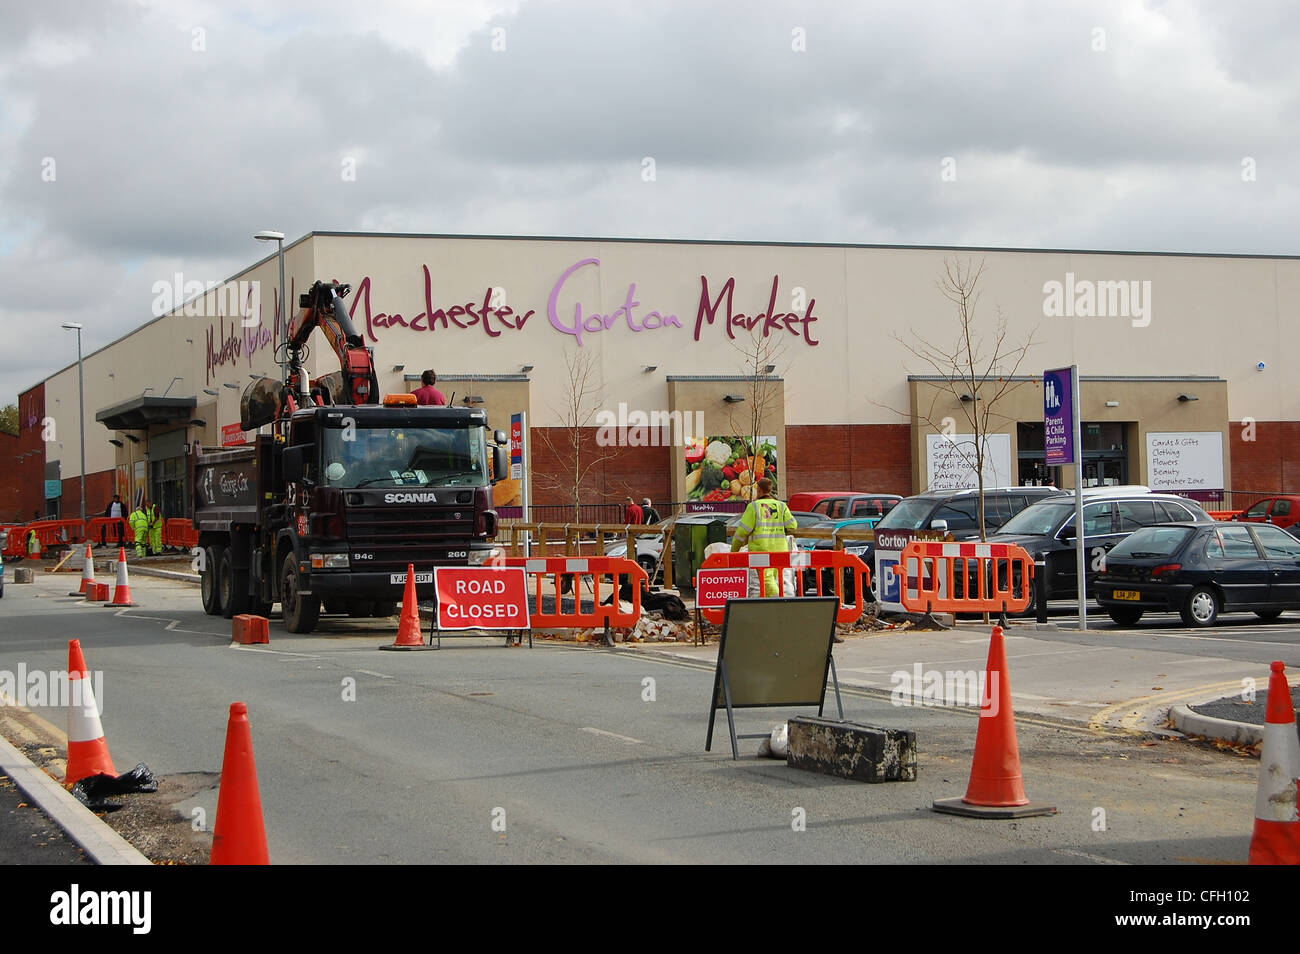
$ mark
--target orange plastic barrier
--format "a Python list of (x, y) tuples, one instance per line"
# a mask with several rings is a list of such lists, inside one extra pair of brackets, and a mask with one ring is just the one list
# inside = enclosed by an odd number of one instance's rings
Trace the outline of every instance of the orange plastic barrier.
[[(636, 561), (622, 557), (550, 558), (506, 557), (499, 565), (524, 568), (527, 574), (536, 578), (536, 592), (529, 610), (532, 629), (623, 627), (633, 627), (641, 617), (641, 594), (643, 586), (648, 586), (648, 575)], [(626, 613), (619, 606), (619, 589), (625, 575), (633, 585), (633, 611)], [(591, 577), (593, 610), (584, 613), (579, 585), (583, 577)], [(566, 596), (562, 591), (566, 577), (571, 583), (567, 597), (573, 604), (573, 609), (567, 613), (563, 611), (563, 602)], [(543, 596), (550, 594), (554, 599), (554, 611), (549, 613), (543, 611)], [(612, 592), (613, 596), (610, 605), (602, 605), (602, 600)], [(612, 577), (611, 583), (606, 583), (605, 576)]]
[[(772, 569), (777, 570), (794, 569), (800, 574), (795, 593), (785, 593), (784, 573), (779, 573), (780, 585), (779, 595), (783, 597), (801, 597), (805, 595), (831, 595), (822, 593), (822, 569), (833, 570), (834, 594), (838, 598), (837, 622), (848, 624), (860, 618), (864, 610), (864, 593), (870, 590), (870, 570), (857, 556), (838, 550), (806, 550), (787, 552), (747, 552), (715, 553), (704, 560), (701, 569), (721, 568)], [(803, 593), (802, 571), (806, 569), (815, 569), (816, 594)], [(701, 609), (703, 616), (711, 622), (721, 626), (725, 617), (725, 609)], [(855, 583), (852, 603), (846, 603), (845, 584), (845, 568), (852, 572)]]
[(169, 518), (164, 521), (163, 530), (163, 545), (181, 549), (190, 549), (198, 545), (199, 535), (189, 518)]
[(1214, 510), (1206, 512), (1215, 520), (1220, 521), (1229, 521), (1241, 511), (1235, 510)]
[(1013, 544), (912, 541), (904, 549), (895, 572), (899, 577), (902, 604), (911, 612), (990, 612), (995, 613), (1023, 611), (1031, 603), (1034, 562), (1022, 547)]
[(108, 518), (100, 516), (87, 521), (87, 542), (101, 545), (108, 544), (119, 545), (118, 540), (128, 543), (134, 543), (134, 533), (125, 518)]

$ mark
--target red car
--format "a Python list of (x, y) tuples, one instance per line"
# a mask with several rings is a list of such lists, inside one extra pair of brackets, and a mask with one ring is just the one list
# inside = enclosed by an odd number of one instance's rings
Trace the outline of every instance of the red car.
[(829, 519), (845, 519), (859, 517), (884, 516), (902, 499), (899, 495), (846, 492), (806, 492), (792, 495), (788, 502), (789, 509), (823, 514)]
[(1231, 520), (1245, 522), (1267, 522), (1285, 530), (1300, 521), (1300, 495), (1281, 495), (1260, 500), (1241, 513), (1233, 516)]

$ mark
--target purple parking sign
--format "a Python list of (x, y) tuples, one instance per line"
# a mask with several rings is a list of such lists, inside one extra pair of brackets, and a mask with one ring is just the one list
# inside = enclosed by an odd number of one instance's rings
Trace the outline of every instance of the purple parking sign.
[(1045, 457), (1048, 467), (1075, 463), (1075, 450), (1073, 440), (1074, 428), (1072, 390), (1072, 368), (1067, 368), (1044, 371), (1043, 383), (1045, 438)]

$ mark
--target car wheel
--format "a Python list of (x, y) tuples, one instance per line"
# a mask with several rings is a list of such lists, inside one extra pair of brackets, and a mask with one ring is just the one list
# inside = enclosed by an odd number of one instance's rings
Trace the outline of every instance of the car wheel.
[(210, 545), (203, 548), (203, 568), (200, 574), (201, 598), (202, 605), (206, 614), (214, 616), (221, 615), (222, 607), (218, 581), (218, 572), (221, 559), (225, 552), (225, 547)]
[(1111, 608), (1107, 610), (1109, 616), (1118, 626), (1125, 627), (1130, 627), (1136, 625), (1143, 615), (1142, 609), (1126, 608)]
[(1197, 586), (1188, 596), (1181, 613), (1182, 619), (1188, 627), (1207, 627), (1212, 625), (1216, 622), (1219, 611), (1219, 604), (1217, 596), (1213, 589), (1205, 586)]
[(658, 562), (655, 558), (648, 555), (642, 555), (637, 558), (638, 564), (644, 569), (650, 582), (654, 582), (656, 568)]
[(282, 565), (281, 582), (281, 599), (283, 620), (287, 630), (293, 634), (311, 633), (317, 625), (320, 608), (320, 597), (301, 594), (297, 558), (293, 552), (288, 552)]
[(1255, 611), (1256, 616), (1265, 621), (1272, 621), (1278, 619), (1282, 614), (1283, 610), (1277, 609), (1272, 610), (1263, 610)]

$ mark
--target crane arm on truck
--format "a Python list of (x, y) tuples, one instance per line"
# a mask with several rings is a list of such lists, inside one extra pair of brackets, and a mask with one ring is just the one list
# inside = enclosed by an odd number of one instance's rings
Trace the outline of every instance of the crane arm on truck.
[(288, 374), (291, 394), (297, 396), (291, 401), (287, 395), (282, 414), (291, 414), (293, 409), (312, 405), (308, 378), (301, 362), (306, 344), (313, 330), (320, 328), (339, 361), (342, 382), (341, 393), (330, 394), (332, 403), (356, 405), (376, 404), (379, 400), (377, 378), (371, 353), (366, 347), (363, 338), (356, 330), (344, 301), (351, 287), (337, 282), (316, 281), (300, 298), (300, 310), (289, 325), (287, 337)]

